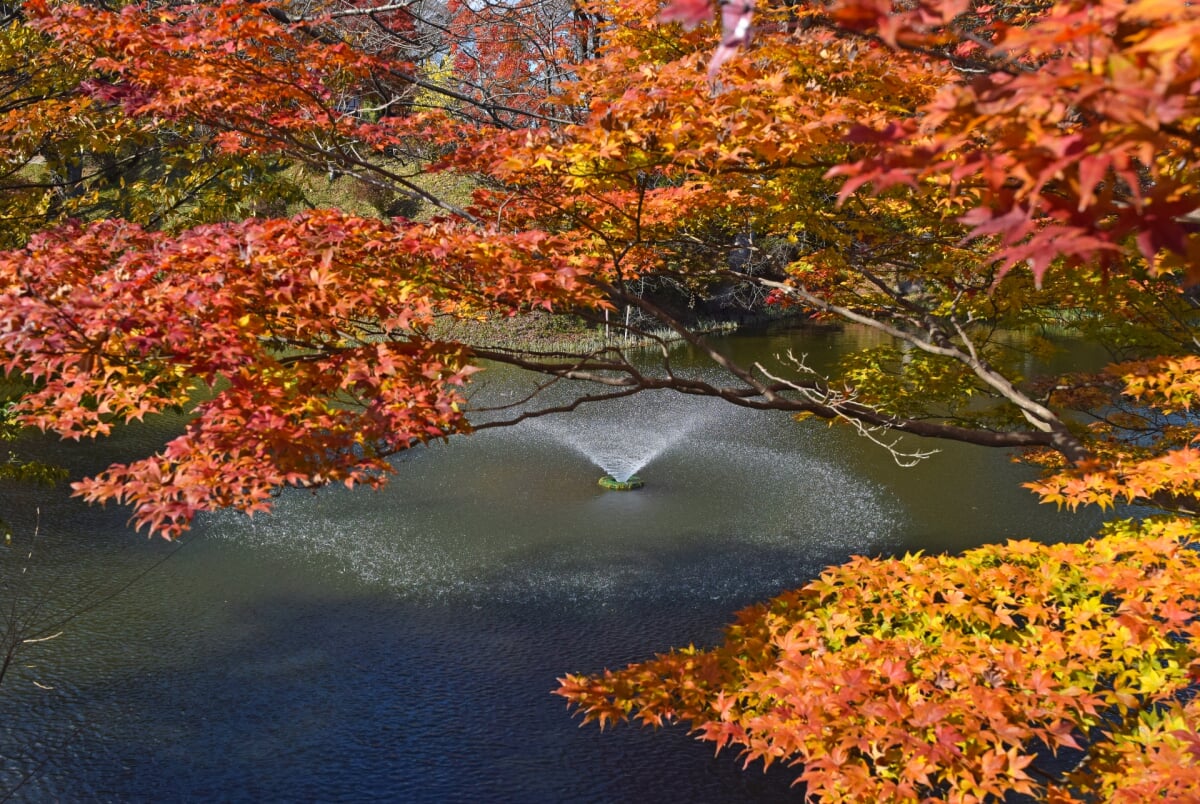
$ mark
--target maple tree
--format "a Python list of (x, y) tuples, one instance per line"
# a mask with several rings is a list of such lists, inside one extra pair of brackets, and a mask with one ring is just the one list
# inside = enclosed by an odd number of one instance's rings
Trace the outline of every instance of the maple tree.
[[(129, 421), (189, 404), (197, 381), (226, 385), (196, 407), (196, 418), (161, 453), (136, 464), (114, 467), (76, 487), (87, 500), (117, 499), (135, 504), (137, 522), (167, 535), (179, 534), (197, 511), (229, 506), (251, 511), (265, 509), (273, 489), (283, 485), (375, 483), (388, 468), (382, 457), (417, 442), (467, 429), (456, 390), (470, 371), (463, 346), (440, 342), (426, 332), (435, 317), (583, 297), (578, 281), (590, 264), (566, 238), (530, 233), (511, 235), (453, 232), (443, 225), (405, 226), (325, 212), (274, 222), (251, 222), (195, 228), (178, 237), (163, 236), (121, 221), (76, 225), (35, 236), (27, 247), (4, 260), (0, 274), (19, 278), (0, 301), (0, 337), (8, 371), (18, 367), (37, 385), (20, 400), (26, 422), (73, 438), (108, 433), (114, 420)], [(60, 326), (64, 309), (72, 311), (72, 327)]]
[(9, 248), (22, 245), (30, 233), (72, 218), (120, 217), (168, 228), (240, 216), (295, 193), (279, 174), (279, 165), (271, 159), (251, 155), (232, 159), (213, 150), (210, 137), (193, 127), (128, 115), (119, 89), (90, 69), (90, 54), (73, 43), (55, 41), (35, 29), (16, 6), (0, 29), (0, 113), (4, 114), (0, 182), (0, 244)]
[[(806, 9), (824, 60), (805, 97), (745, 127), (751, 135), (791, 115), (790, 138), (737, 136), (726, 150), (716, 129), (688, 156), (719, 176), (722, 157), (754, 175), (752, 202), (766, 203), (785, 146), (789, 165), (848, 181), (821, 188), (836, 211), (805, 210), (804, 235), (823, 218), (835, 224), (778, 278), (761, 279), (783, 301), (876, 328), (895, 339), (888, 347), (848, 359), (841, 387), (784, 381), (789, 389), (845, 418), (872, 422), (849, 405), (890, 412), (895, 430), (940, 406), (937, 428), (953, 422), (975, 432), (1045, 434), (1037, 459), (1055, 473), (1032, 487), (1049, 501), (1072, 505), (1143, 499), (1189, 515), (1195, 508), (1193, 304), (1185, 287), (1196, 278), (1196, 98), (1200, 20), (1194, 9), (1174, 3), (1060, 2), (1026, 10), (958, 3), (854, 2)], [(681, 650), (614, 672), (564, 678), (558, 691), (602, 724), (633, 717), (653, 725), (681, 719), (718, 746), (739, 745), (746, 759), (795, 764), (809, 794), (823, 800), (998, 799), (1013, 791), (1056, 800), (1191, 798), (1197, 794), (1196, 714), (1190, 701), (1195, 668), (1192, 602), (1195, 524), (1178, 519), (1136, 526), (1126, 523), (1085, 546), (1002, 545), (951, 558), (854, 559), (805, 587), (743, 613), (719, 649)], [(992, 336), (999, 322), (1033, 326), (1051, 321), (1119, 343), (1136, 357), (1103, 370), (1019, 383)], [(808, 111), (849, 51), (856, 78), (870, 75), (871, 54), (913, 59), (930, 85), (904, 84), (917, 100), (871, 92), (875, 105)], [(795, 67), (771, 60), (773, 44), (795, 59), (802, 48), (788, 38), (764, 36), (744, 63), (717, 65), (725, 121), (756, 107), (737, 95), (742, 79), (774, 91)], [(1067, 747), (1087, 749), (1069, 775), (1033, 775), (1036, 761)], [(1175, 556), (1183, 562), (1157, 601), (1147, 597)], [(694, 21), (708, 10), (676, 2), (668, 15)], [(1007, 403), (979, 416), (968, 402), (988, 395)], [(793, 210), (802, 187), (790, 186), (784, 214)]]
[(571, 80), (574, 69), (592, 51), (595, 22), (579, 4), (557, 0), (524, 0), (520, 2), (476, 2), (453, 0), (449, 5), (450, 16), (449, 58), (454, 74), (474, 100), (474, 118), (484, 114), (489, 122), (524, 128), (557, 115), (559, 110), (553, 100), (565, 82)]
[[(1195, 527), (1177, 521), (1118, 529), (1086, 544), (1062, 545), (1011, 542), (950, 557), (910, 555), (888, 560), (857, 559), (826, 571), (807, 586), (741, 612), (722, 646), (708, 651), (687, 648), (596, 677), (567, 676), (558, 690), (601, 724), (632, 716), (654, 726), (678, 719), (689, 720), (706, 740), (743, 746), (745, 759), (799, 765), (809, 795), (824, 801), (999, 800), (1010, 791), (1063, 802), (1090, 794), (1105, 800), (1140, 801), (1193, 796), (1199, 783), (1195, 702), (1186, 698), (1200, 664), (1196, 647), (1198, 555), (1194, 549)], [(1038, 771), (1036, 763), (1052, 753), (1091, 744), (1088, 753), (1063, 780)]]
[[(224, 506), (262, 511), (278, 486), (382, 482), (390, 453), (473, 426), (462, 389), (481, 360), (502, 361), (563, 381), (589, 381), (583, 401), (661, 388), (846, 423), (908, 462), (925, 454), (893, 440), (890, 431), (1018, 450), (1046, 471), (1033, 490), (1063, 506), (1139, 502), (1190, 517), (1200, 503), (1200, 453), (1196, 449), (1197, 158), (1200, 147), (1200, 10), (1168, 0), (1061, 0), (1035, 3), (861, 0), (764, 5), (650, 0), (447, 4), (214, 3), (109, 7), (27, 0), (3, 26), (0, 214), (11, 223), (0, 259), (0, 358), (31, 385), (12, 410), (21, 422), (79, 439), (169, 408), (195, 411), (185, 433), (157, 454), (76, 484), (87, 499), (131, 502), (137, 524), (177, 536), (198, 512)], [(1089, 548), (1006, 545), (952, 559), (857, 560), (745, 617), (716, 652), (681, 653), (600, 678), (569, 677), (561, 691), (597, 718), (689, 719), (702, 735), (764, 759), (802, 762), (809, 789), (831, 798), (953, 795), (963, 800), (1037, 788), (1050, 797), (1196, 783), (1190, 772), (1168, 776), (1169, 762), (1196, 767), (1194, 706), (1169, 703), (1191, 683), (1192, 527), (1183, 519), (1110, 533)], [(800, 355), (778, 367), (739, 365), (698, 333), (682, 299), (778, 304), (878, 331), (878, 344), (819, 374)], [(657, 367), (612, 346), (539, 352), (444, 336), (443, 321), (546, 308), (592, 315), (621, 310), (622, 326), (653, 342), (665, 326), (724, 372), (721, 379), (674, 371), (665, 344)], [(293, 196), (295, 167), (409, 195), (442, 217), (418, 222), (315, 210), (280, 218), (247, 218)], [(1114, 358), (1106, 369), (1038, 374), (1037, 359), (1055, 348), (1048, 331), (1105, 344)], [(1090, 745), (1079, 775), (1038, 788), (1026, 771), (1037, 750)], [(471, 177), (477, 188), (469, 206), (438, 195), (425, 181), (437, 171)], [(846, 691), (829, 726), (824, 683)], [(920, 613), (897, 621), (905, 593)], [(965, 573), (993, 581), (963, 592)]]

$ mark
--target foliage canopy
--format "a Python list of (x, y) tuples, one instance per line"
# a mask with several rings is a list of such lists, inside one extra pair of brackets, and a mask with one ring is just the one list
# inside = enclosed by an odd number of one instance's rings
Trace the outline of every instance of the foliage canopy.
[[(859, 559), (746, 615), (715, 652), (681, 652), (610, 675), (566, 678), (560, 691), (596, 718), (686, 719), (717, 744), (740, 743), (750, 757), (801, 763), (810, 792), (829, 798), (940, 796), (972, 801), (1014, 790), (1057, 796), (1196, 790), (1195, 711), (1190, 702), (1195, 583), (1191, 519), (1200, 508), (1196, 281), (1200, 280), (1200, 9), (1170, 0), (918, 0), (806, 0), (757, 8), (749, 0), (715, 9), (697, 0), (547, 0), (515, 3), (219, 2), (123, 6), (33, 0), (3, 6), (0, 53), (0, 360), (29, 386), (10, 409), (15, 421), (79, 439), (169, 408), (194, 412), (185, 432), (156, 454), (75, 484), (88, 500), (131, 502), (136, 523), (172, 538), (199, 512), (225, 506), (262, 511), (277, 487), (382, 482), (390, 453), (473, 427), (465, 386), (482, 360), (513, 364), (557, 382), (588, 381), (584, 402), (660, 387), (845, 423), (909, 461), (922, 455), (882, 434), (890, 431), (1018, 450), (1045, 471), (1032, 490), (1060, 506), (1140, 502), (1181, 517), (1115, 529), (1086, 547), (997, 546), (956, 558)], [(695, 300), (709, 307), (773, 305), (878, 331), (880, 343), (823, 375), (799, 359), (781, 368), (738, 365), (695, 331)], [(539, 310), (618, 316), (631, 333), (662, 344), (660, 365), (631, 360), (621, 345), (539, 352), (453, 337), (446, 322)], [(324, 179), (418, 218), (305, 208), (306, 189)], [(1062, 338), (1086, 338), (1108, 349), (1110, 366), (1051, 372), (1040, 359)], [(1089, 744), (1077, 774), (1044, 782), (1028, 771), (1037, 752)], [(659, 327), (710, 357), (722, 380), (675, 372)], [(476, 188), (469, 205), (437, 192), (434, 176), (464, 178)]]

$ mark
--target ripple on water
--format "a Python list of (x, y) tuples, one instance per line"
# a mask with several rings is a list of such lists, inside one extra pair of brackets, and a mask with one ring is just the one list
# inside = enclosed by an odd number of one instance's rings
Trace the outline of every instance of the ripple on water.
[[(648, 487), (635, 492), (606, 492), (595, 485), (596, 467), (541, 426), (482, 433), (402, 460), (389, 486), (377, 493), (331, 489), (316, 494), (284, 493), (273, 516), (250, 519), (223, 513), (207, 518), (203, 530), (216, 537), (290, 556), (405, 597), (452, 600), (583, 601), (602, 605), (632, 599), (719, 599), (771, 592), (807, 579), (822, 567), (853, 554), (887, 549), (899, 511), (882, 489), (809, 452), (806, 443), (780, 444), (773, 433), (722, 418), (705, 405), (706, 414), (693, 416), (683, 435), (661, 445), (642, 472)], [(672, 417), (686, 416), (684, 410), (670, 408)]]

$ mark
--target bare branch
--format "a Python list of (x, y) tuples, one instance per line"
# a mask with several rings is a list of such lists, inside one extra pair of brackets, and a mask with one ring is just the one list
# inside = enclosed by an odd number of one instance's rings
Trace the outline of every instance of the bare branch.
[(900, 437), (885, 442), (880, 434), (895, 429), (885, 424), (869, 425), (860, 418), (849, 414), (847, 410), (849, 406), (856, 403), (856, 394), (852, 391), (840, 391), (832, 387), (827, 380), (806, 364), (807, 354), (797, 359), (790, 349), (786, 356), (800, 373), (818, 377), (822, 382), (822, 390), (774, 376), (759, 363), (755, 364), (759, 371), (772, 380), (796, 391), (803, 397), (816, 404), (828, 407), (836, 412), (836, 418), (852, 426), (860, 436), (885, 449), (900, 468), (909, 468), (941, 450), (916, 450), (909, 452), (899, 450)]
[(1051, 436), (1054, 447), (1073, 463), (1082, 463), (1092, 456), (1055, 412), (1015, 387), (1009, 379), (991, 367), (975, 353), (969, 341), (964, 341), (965, 349), (957, 347), (948, 342), (939, 343), (888, 323), (832, 303), (810, 292), (804, 287), (762, 278), (745, 277), (783, 292), (811, 307), (882, 332), (927, 353), (955, 360), (969, 367), (978, 378), (1018, 408), (1033, 427)]

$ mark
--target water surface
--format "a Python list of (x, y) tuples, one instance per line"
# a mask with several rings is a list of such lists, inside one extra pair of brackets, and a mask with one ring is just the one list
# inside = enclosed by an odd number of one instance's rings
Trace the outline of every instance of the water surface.
[[(742, 771), (734, 754), (718, 755), (680, 730), (581, 728), (551, 691), (557, 676), (643, 659), (673, 646), (714, 643), (736, 609), (796, 585), (850, 554), (955, 550), (1010, 536), (1083, 537), (1095, 529), (1095, 518), (1059, 516), (1017, 486), (1031, 475), (1005, 454), (951, 444), (915, 469), (898, 470), (888, 455), (849, 432), (704, 401), (646, 395), (628, 403), (584, 410), (577, 418), (492, 430), (409, 453), (396, 461), (397, 475), (384, 491), (285, 492), (272, 516), (209, 515), (178, 545), (131, 533), (123, 510), (87, 508), (55, 491), (3, 486), (3, 509), (17, 531), (16, 545), (2, 551), (6, 607), (48, 624), (84, 611), (61, 625), (61, 637), (29, 648), (0, 691), (0, 787), (25, 800), (243, 800), (605, 802), (639, 801), (758, 802), (796, 800), (787, 771)], [(639, 492), (605, 492), (595, 484), (602, 470), (587, 457), (598, 439), (587, 428), (611, 428), (613, 451), (622, 437), (650, 457), (637, 470), (648, 484)], [(32, 440), (21, 447), (68, 462), (79, 473), (138, 455), (166, 437), (163, 431), (139, 428), (96, 450)], [(731, 342), (731, 348), (766, 358), (798, 342), (792, 334)], [(854, 332), (811, 335), (798, 345), (828, 353), (857, 346)], [(482, 393), (519, 396), (527, 380), (497, 372)]]

